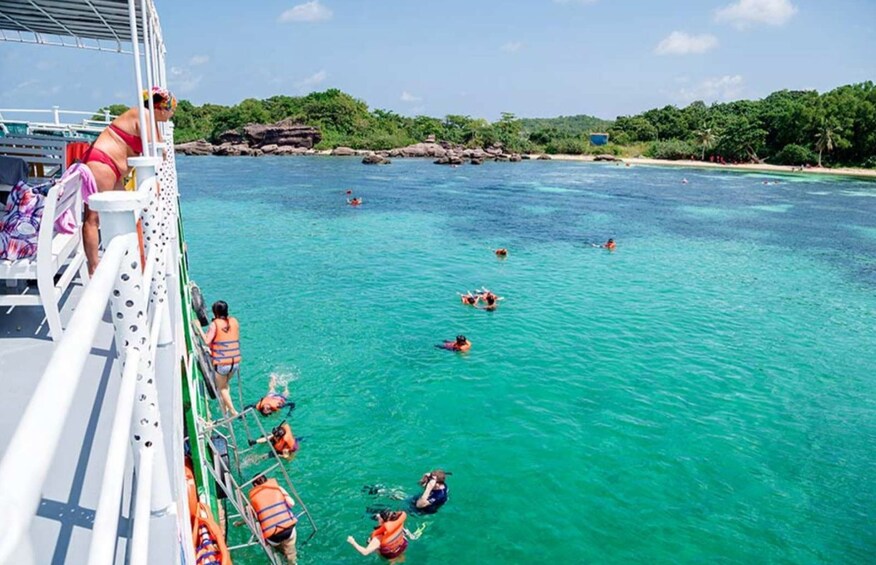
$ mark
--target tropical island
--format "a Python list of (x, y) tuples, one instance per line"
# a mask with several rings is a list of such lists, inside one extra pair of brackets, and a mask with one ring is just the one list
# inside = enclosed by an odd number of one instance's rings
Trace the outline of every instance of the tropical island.
[[(698, 100), (682, 108), (671, 105), (609, 120), (584, 115), (549, 118), (521, 118), (506, 112), (495, 122), (463, 115), (405, 117), (388, 110), (370, 109), (365, 102), (335, 88), (298, 97), (279, 95), (262, 100), (247, 99), (233, 106), (206, 104), (198, 106), (182, 99), (174, 117), (176, 143), (181, 144), (201, 140), (202, 154), (241, 154), (227, 148), (247, 147), (247, 139), (268, 149), (242, 153), (255, 155), (272, 152), (270, 135), (285, 135), (290, 154), (334, 150), (336, 154), (359, 154), (378, 151), (383, 156), (434, 156), (405, 154), (401, 149), (433, 140), (447, 151), (458, 151), (459, 157), (489, 159), (499, 155), (606, 156), (720, 164), (769, 165), (798, 168), (808, 167), (876, 169), (876, 87), (872, 81), (842, 86), (828, 92), (781, 90), (759, 100), (745, 100), (710, 104)], [(590, 135), (595, 132), (608, 133), (608, 142), (602, 145), (591, 144)], [(271, 133), (271, 125), (281, 128), (281, 134)]]

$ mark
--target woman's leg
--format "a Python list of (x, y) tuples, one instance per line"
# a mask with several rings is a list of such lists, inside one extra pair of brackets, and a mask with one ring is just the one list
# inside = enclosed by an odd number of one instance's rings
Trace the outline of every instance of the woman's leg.
[[(84, 208), (84, 220), (82, 226), (82, 234), (83, 246), (87, 261), (89, 274), (93, 275), (99, 261), (99, 218), (98, 213), (89, 209), (87, 202)], [(90, 169), (94, 177), (98, 192), (113, 190), (119, 187), (120, 183), (111, 167), (99, 162), (89, 162), (84, 165)]]
[(220, 406), (224, 417), (229, 411), (232, 416), (236, 416), (237, 412), (234, 407), (231, 398), (229, 383), (230, 378), (234, 375), (234, 370), (224, 375), (217, 370), (215, 377), (216, 386), (219, 394)]

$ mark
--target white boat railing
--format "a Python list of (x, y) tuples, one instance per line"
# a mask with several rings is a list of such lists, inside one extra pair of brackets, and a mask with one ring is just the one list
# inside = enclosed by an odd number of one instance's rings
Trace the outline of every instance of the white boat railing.
[[(136, 478), (132, 537), (127, 550), (130, 564), (148, 563), (150, 516), (176, 513), (177, 507), (172, 496), (158, 402), (156, 355), (159, 348), (168, 345), (177, 359), (180, 350), (174, 348), (170, 305), (180, 305), (176, 281), (179, 258), (177, 182), (173, 156), (172, 127), (167, 127), (164, 162), (158, 179), (156, 168), (163, 162), (161, 157), (131, 158), (138, 185), (136, 192), (113, 191), (94, 194), (88, 205), (100, 214), (102, 238), (108, 244), (92, 279), (88, 283), (62, 338), (59, 342), (0, 463), (0, 485), (4, 485), (0, 503), (0, 562), (33, 563), (33, 553), (26, 536), (40, 503), (44, 485), (99, 326), (109, 303), (122, 377), (105, 464), (101, 492), (94, 522), (88, 564), (114, 563), (117, 541), (117, 530), (128, 455), (132, 453)], [(141, 251), (137, 234), (138, 221), (142, 221), (145, 264), (141, 263)], [(172, 378), (179, 375), (169, 374), (160, 378)]]
[[(110, 113), (108, 108), (104, 108), (100, 111), (92, 112), (73, 110), (63, 110), (58, 106), (54, 106), (50, 109), (0, 109), (0, 130), (7, 134), (15, 134), (14, 125), (26, 124), (30, 132), (54, 131), (73, 134), (80, 132), (98, 133), (104, 129), (116, 116)], [(72, 121), (66, 116), (86, 116), (78, 121)], [(42, 121), (41, 117), (47, 115), (51, 117), (48, 121)]]

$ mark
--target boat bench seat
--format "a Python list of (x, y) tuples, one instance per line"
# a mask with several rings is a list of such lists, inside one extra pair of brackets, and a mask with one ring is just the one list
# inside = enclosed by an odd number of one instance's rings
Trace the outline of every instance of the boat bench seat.
[[(11, 261), (0, 258), (0, 279), (12, 279), (16, 280), (37, 278), (37, 258), (35, 256)], [(78, 234), (55, 234), (52, 240), (51, 261), (51, 268), (53, 272), (57, 273), (63, 265), (63, 260), (67, 258), (76, 247), (79, 242)]]
[[(43, 306), (52, 339), (57, 342), (63, 334), (59, 304), (68, 287), (78, 271), (83, 282), (88, 279), (85, 267), (85, 257), (81, 234), (82, 210), (81, 181), (79, 172), (75, 172), (63, 181), (52, 186), (47, 195), (38, 234), (36, 254), (31, 257), (14, 260), (0, 260), (0, 279), (9, 282), (24, 280), (37, 280), (38, 294), (29, 293), (27, 288), (22, 294), (0, 294), (0, 306)], [(55, 232), (55, 221), (69, 210), (76, 223), (71, 234)]]

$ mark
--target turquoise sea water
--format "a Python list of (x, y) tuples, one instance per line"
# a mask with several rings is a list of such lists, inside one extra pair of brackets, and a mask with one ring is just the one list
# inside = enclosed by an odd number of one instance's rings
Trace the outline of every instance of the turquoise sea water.
[[(178, 164), (192, 277), (201, 285), (208, 303), (223, 298), (242, 324), (246, 402), (259, 399), (272, 373), (288, 380), (296, 408), (289, 422), (305, 440), (289, 471), (321, 529), (312, 542), (299, 547), (300, 563), (370, 563), (344, 541), (351, 533), (362, 543), (373, 526), (365, 507), (399, 502), (362, 493), (363, 485), (381, 484), (415, 494), (419, 475), (431, 468), (449, 469), (450, 502), (435, 516), (410, 518), (411, 526), (428, 523), (424, 536), (409, 546), (406, 563), (701, 563), (706, 562), (863, 563), (876, 553), (874, 462), (876, 407), (873, 349), (876, 338), (876, 184), (861, 181), (555, 162), (531, 162), (448, 168), (417, 160), (399, 160), (379, 169), (345, 158), (180, 158)], [(456, 293), (485, 285), (506, 298), (492, 314), (462, 306)], [(469, 354), (454, 354), (432, 346), (463, 332), (474, 344)], [(347, 187), (365, 199), (358, 210), (344, 204)], [(590, 246), (610, 237), (619, 243), (615, 254)], [(506, 246), (511, 254), (501, 261), (491, 251)]]

